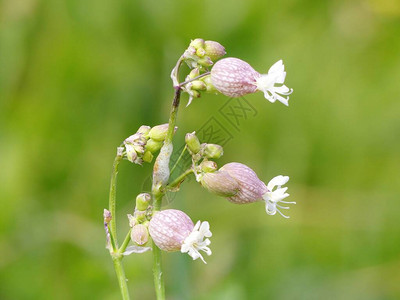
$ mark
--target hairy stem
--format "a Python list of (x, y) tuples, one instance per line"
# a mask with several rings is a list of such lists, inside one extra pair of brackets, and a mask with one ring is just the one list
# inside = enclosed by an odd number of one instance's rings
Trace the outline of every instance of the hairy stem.
[(121, 292), (122, 298), (124, 300), (129, 300), (130, 298), (128, 289), (127, 284), (127, 279), (126, 279), (124, 270), (122, 264), (121, 259), (122, 261), (122, 256), (117, 256), (113, 257), (114, 266), (118, 280)]
[[(120, 289), (123, 300), (128, 300), (130, 299), (127, 285), (127, 281), (123, 267), (121, 261), (123, 257), (119, 252), (119, 250), (117, 254), (118, 244), (117, 240), (116, 221), (116, 187), (117, 183), (118, 167), (123, 157), (122, 150), (118, 148), (117, 154), (114, 160), (111, 178), (109, 196), (109, 210), (111, 213), (111, 219), (109, 223), (110, 231), (111, 244), (113, 249), (110, 252), (114, 265), (115, 270), (119, 284)], [(121, 248), (126, 247), (129, 242), (125, 240)]]
[(165, 290), (163, 274), (162, 269), (161, 254), (161, 250), (153, 243), (153, 273), (154, 279), (155, 289), (157, 300), (164, 300), (165, 298)]
[(118, 171), (119, 163), (120, 163), (122, 159), (122, 154), (121, 156), (118, 152), (114, 160), (111, 178), (109, 196), (109, 210), (111, 213), (110, 229), (110, 233), (114, 242), (115, 249), (112, 249), (115, 251), (118, 247), (117, 235), (116, 226), (116, 188)]

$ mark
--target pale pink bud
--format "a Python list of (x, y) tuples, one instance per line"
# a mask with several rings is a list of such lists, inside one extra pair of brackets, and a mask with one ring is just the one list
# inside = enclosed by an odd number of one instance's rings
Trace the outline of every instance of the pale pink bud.
[(149, 227), (149, 232), (154, 242), (161, 250), (168, 251), (179, 251), (185, 239), (189, 236), (193, 229), (194, 225), (191, 219), (183, 212), (179, 210), (169, 209), (158, 212), (154, 215), (150, 222)]
[(145, 245), (147, 243), (148, 239), (148, 231), (146, 226), (142, 224), (138, 224), (133, 227), (131, 233), (131, 240), (135, 242), (137, 244), (141, 246)]
[(215, 64), (211, 70), (211, 81), (215, 88), (220, 92), (225, 95), (229, 97), (239, 97), (247, 94), (256, 92), (257, 88), (255, 84), (256, 79), (261, 75), (256, 71), (246, 62), (237, 58), (233, 58), (225, 58), (220, 60)]
[(205, 41), (204, 50), (205, 48), (206, 55), (210, 57), (212, 61), (215, 61), (220, 58), (226, 54), (225, 48), (219, 43), (214, 41)]
[(235, 179), (239, 186), (238, 192), (234, 195), (227, 199), (232, 202), (237, 204), (241, 204), (250, 203), (258, 201), (263, 200), (263, 196), (268, 190), (265, 184), (261, 181), (253, 170), (247, 166), (243, 164), (239, 163), (229, 163), (225, 165), (219, 170), (227, 173), (234, 179)]

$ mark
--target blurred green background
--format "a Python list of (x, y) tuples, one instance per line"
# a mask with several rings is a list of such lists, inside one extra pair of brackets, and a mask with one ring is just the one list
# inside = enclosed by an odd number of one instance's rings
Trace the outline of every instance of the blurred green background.
[[(206, 1), (98, 1), (2, 0), (0, 6), (0, 292), (0, 299), (119, 299), (119, 291), (111, 260), (105, 246), (102, 213), (108, 202), (109, 177), (116, 147), (142, 124), (153, 125), (166, 123), (173, 92), (169, 74), (177, 59), (193, 38), (201, 37), (218, 41), (226, 47), (228, 55), (244, 59), (260, 72), (266, 72), (275, 61), (283, 59), (288, 73), (286, 83), (294, 89), (289, 108), (279, 103), (271, 104), (259, 93), (245, 97), (254, 109), (253, 115), (240, 119), (240, 126), (234, 127), (219, 111), (229, 101), (225, 96), (205, 95), (186, 108), (186, 95), (179, 113), (177, 148), (182, 144), (184, 134), (198, 129), (213, 116), (233, 137), (225, 144), (225, 153), (219, 164), (236, 161), (250, 165), (265, 182), (279, 174), (289, 175), (290, 200), (298, 202), (289, 210), (290, 220), (266, 215), (263, 203), (238, 206), (208, 193), (192, 180), (184, 185), (179, 193), (164, 207), (182, 209), (195, 220), (208, 220), (211, 225), (213, 254), (205, 265), (179, 253), (163, 254), (168, 299), (400, 299), (400, 4), (399, 0), (339, 1), (264, 1), (260, 0)], [(121, 237), (128, 228), (125, 216), (133, 210), (135, 195), (147, 188), (151, 165), (141, 167), (124, 162), (120, 167), (118, 193), (118, 220)], [(135, 299), (154, 299), (151, 269), (151, 253), (129, 256), (124, 262), (130, 290)]]

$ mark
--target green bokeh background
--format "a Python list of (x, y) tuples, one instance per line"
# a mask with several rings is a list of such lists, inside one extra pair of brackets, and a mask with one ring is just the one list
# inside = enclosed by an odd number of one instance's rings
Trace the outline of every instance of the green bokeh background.
[[(104, 1), (2, 0), (0, 4), (0, 299), (119, 299), (119, 291), (111, 260), (105, 247), (102, 211), (107, 205), (110, 172), (116, 146), (142, 124), (154, 125), (166, 122), (173, 93), (169, 74), (177, 59), (192, 38), (200, 37), (221, 42), (230, 56), (239, 57), (249, 62), (257, 71), (264, 72), (277, 60), (283, 59), (288, 73), (286, 83), (294, 89), (289, 108), (279, 103), (270, 104), (260, 92), (246, 97), (258, 114), (245, 119), (236, 130), (218, 111), (228, 100), (225, 96), (205, 95), (186, 108), (182, 105), (178, 119), (177, 147), (182, 144), (182, 136), (201, 127), (212, 115), (233, 135), (219, 164), (236, 161), (250, 165), (265, 182), (277, 174), (289, 175), (290, 200), (298, 202), (289, 212), (291, 219), (267, 216), (262, 202), (240, 207), (208, 193), (192, 180), (184, 185), (179, 193), (164, 207), (182, 209), (195, 220), (208, 220), (211, 224), (213, 254), (205, 265), (179, 253), (163, 254), (168, 299), (400, 299), (400, 2), (396, 0), (343, 1), (269, 1), (255, 0), (217, 1)], [(151, 170), (149, 165), (140, 167), (124, 162), (120, 169), (118, 192), (118, 221), (121, 237), (128, 227), (125, 215), (133, 210), (135, 195), (143, 190)], [(135, 299), (154, 299), (150, 253), (131, 256), (124, 260), (130, 290)]]

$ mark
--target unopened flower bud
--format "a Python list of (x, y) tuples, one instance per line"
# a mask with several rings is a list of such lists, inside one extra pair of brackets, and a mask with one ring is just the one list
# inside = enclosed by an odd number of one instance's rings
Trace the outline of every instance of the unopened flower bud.
[(153, 154), (149, 151), (145, 151), (142, 158), (144, 162), (150, 163), (151, 162), (153, 158)]
[(146, 226), (142, 224), (138, 224), (133, 227), (131, 231), (131, 240), (138, 245), (142, 246), (146, 244), (148, 240), (149, 236), (149, 234)]
[(205, 91), (207, 89), (206, 85), (203, 81), (199, 80), (195, 80), (190, 83), (191, 84), (190, 87), (192, 90), (202, 91)]
[(211, 79), (211, 75), (207, 75), (200, 79), (205, 83), (206, 87), (206, 91), (210, 93), (218, 93), (218, 91), (214, 86), (212, 83)]
[(223, 147), (219, 145), (215, 144), (206, 144), (204, 148), (204, 155), (208, 158), (212, 159), (216, 159), (220, 158), (223, 154)]
[(276, 63), (269, 69), (268, 74), (261, 74), (256, 71), (246, 62), (237, 58), (225, 58), (218, 61), (211, 70), (211, 80), (216, 89), (223, 94), (230, 97), (240, 97), (247, 94), (256, 92), (258, 90), (263, 92), (266, 99), (273, 103), (277, 100), (288, 106), (289, 95), (294, 91), (283, 84), (287, 73), (284, 70), (284, 66), (281, 60)]
[(138, 130), (137, 133), (141, 133), (145, 138), (147, 136), (151, 128), (151, 127), (146, 125), (142, 125)]
[(189, 46), (190, 47), (194, 47), (196, 49), (200, 48), (204, 48), (205, 44), (205, 41), (204, 40), (200, 38), (195, 38), (197, 39), (192, 40)]
[(226, 172), (220, 170), (212, 173), (205, 173), (202, 178), (200, 182), (201, 182), (202, 186), (209, 190), (210, 192), (220, 196), (227, 197), (231, 197), (235, 195), (239, 192), (239, 187), (240, 189), (239, 183)]
[(105, 209), (104, 210), (103, 215), (104, 218), (104, 222), (108, 224), (111, 221), (112, 217), (111, 212), (109, 210)]
[(205, 262), (199, 251), (204, 251), (207, 255), (211, 255), (211, 250), (209, 249), (210, 241), (208, 238), (212, 236), (208, 222), (202, 222), (198, 221), (194, 227), (192, 220), (182, 211), (171, 209), (158, 212), (154, 215), (149, 224), (149, 232), (155, 244), (162, 250), (171, 252), (180, 250), (183, 254), (187, 252), (193, 259), (201, 258)]
[(197, 63), (205, 67), (209, 67), (213, 65), (213, 63), (211, 59), (209, 58), (211, 57), (206, 56), (204, 57), (203, 57), (197, 60)]
[(214, 41), (205, 41), (205, 43), (204, 48), (207, 56), (209, 56), (212, 61), (215, 61), (222, 57), (226, 54), (225, 48), (219, 43)]
[(203, 57), (206, 53), (206, 51), (202, 48), (198, 48), (196, 51), (196, 55), (199, 57)]
[(186, 79), (187, 80), (193, 79), (194, 78), (200, 75), (200, 73), (199, 68), (195, 68), (193, 69), (192, 69)]
[(160, 150), (163, 144), (163, 141), (156, 141), (152, 139), (149, 139), (147, 142), (145, 149), (153, 153), (154, 153)]
[(150, 203), (151, 199), (151, 198), (150, 194), (146, 193), (140, 193), (136, 198), (136, 209), (141, 211), (145, 211), (148, 207)]
[[(155, 126), (151, 129), (149, 133), (149, 137), (155, 141), (164, 141), (164, 140), (166, 137), (168, 130), (169, 124), (167, 123), (165, 124)], [(177, 127), (175, 127), (175, 132), (177, 129)]]
[(185, 142), (188, 148), (192, 153), (197, 154), (200, 150), (200, 144), (199, 140), (195, 134), (195, 132), (191, 132), (193, 133), (187, 133), (185, 137)]
[(217, 169), (218, 168), (216, 163), (213, 161), (204, 160), (200, 165), (201, 170), (206, 173), (215, 172)]
[(127, 158), (130, 162), (135, 162), (137, 158), (137, 154), (133, 145), (128, 144), (126, 145), (125, 146), (126, 150), (126, 154)]

